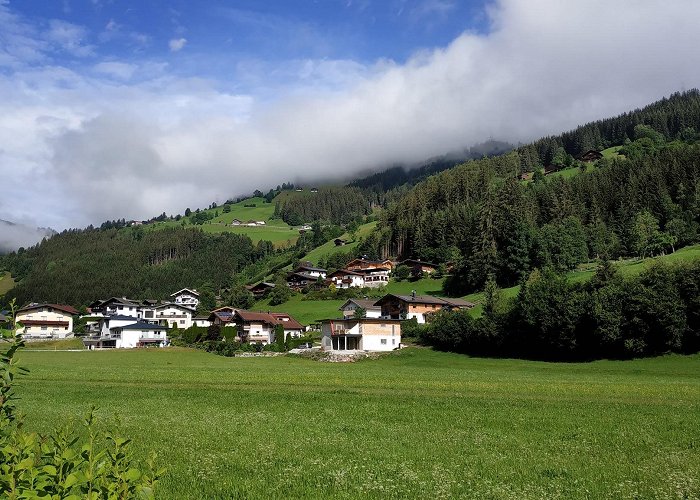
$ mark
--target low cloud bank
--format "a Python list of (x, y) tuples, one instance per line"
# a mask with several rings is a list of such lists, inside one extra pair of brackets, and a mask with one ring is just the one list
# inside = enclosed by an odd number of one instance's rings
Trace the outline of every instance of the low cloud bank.
[[(300, 63), (300, 77), (273, 99), (223, 90), (227, 82), (177, 77), (157, 63), (94, 65), (91, 73), (46, 65), (18, 70), (0, 77), (0, 92), (6, 97), (0, 105), (0, 162), (3, 176), (12, 180), (14, 197), (22, 201), (0, 200), (0, 215), (54, 227), (81, 226), (118, 218), (144, 219), (162, 212), (175, 213), (289, 181), (305, 182), (320, 178), (345, 178), (354, 173), (399, 162), (414, 162), (492, 138), (512, 142), (527, 141), (647, 104), (669, 93), (700, 85), (696, 49), (700, 44), (700, 1), (566, 2), (539, 0), (501, 0), (490, 7), (491, 29), (487, 34), (464, 33), (445, 48), (418, 53), (404, 65), (382, 60), (370, 66), (312, 61)], [(344, 79), (336, 73), (351, 68)], [(332, 82), (318, 88), (318, 82)]]

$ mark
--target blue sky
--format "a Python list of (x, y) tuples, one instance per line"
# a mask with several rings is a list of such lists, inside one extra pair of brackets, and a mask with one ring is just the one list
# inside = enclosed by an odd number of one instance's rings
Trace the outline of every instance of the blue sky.
[(0, 0), (0, 178), (11, 180), (13, 196), (0, 197), (0, 219), (59, 229), (97, 224), (109, 219), (145, 219), (164, 212), (174, 214), (287, 182), (342, 182), (359, 173), (401, 163), (412, 164), (493, 138), (518, 143), (565, 131), (585, 122), (625, 112), (680, 90), (700, 87), (699, 29), (700, 3), (696, 0), (581, 0), (492, 0), (486, 3), (454, 0), (183, 1), (59, 0)]
[(95, 60), (130, 62), (152, 60), (166, 61), (171, 72), (181, 75), (215, 78), (237, 89), (254, 92), (253, 81), (246, 72), (298, 60), (349, 60), (362, 64), (370, 64), (385, 58), (402, 64), (417, 51), (445, 46), (466, 30), (482, 32), (489, 28), (484, 1), (432, 0), (273, 0), (269, 1), (249, 0), (228, 1), (214, 0), (188, 1), (62, 0), (23, 0), (10, 2), (11, 9), (37, 28), (53, 32), (71, 46), (56, 48), (50, 55), (53, 62), (70, 67), (79, 67)]

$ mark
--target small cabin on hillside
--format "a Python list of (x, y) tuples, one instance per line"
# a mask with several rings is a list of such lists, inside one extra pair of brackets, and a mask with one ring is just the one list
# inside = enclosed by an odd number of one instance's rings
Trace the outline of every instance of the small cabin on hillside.
[(597, 161), (603, 158), (603, 154), (596, 150), (589, 150), (577, 156), (577, 159), (583, 162), (587, 162), (588, 163)]

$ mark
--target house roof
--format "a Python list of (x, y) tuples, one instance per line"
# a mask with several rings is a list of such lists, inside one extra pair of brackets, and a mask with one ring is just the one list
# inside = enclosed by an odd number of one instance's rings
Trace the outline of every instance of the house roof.
[(137, 321), (137, 322), (130, 324), (118, 327), (117, 328), (124, 330), (167, 330), (168, 327), (149, 323), (141, 321)]
[(391, 298), (396, 298), (403, 302), (417, 304), (433, 304), (456, 307), (474, 307), (473, 303), (465, 301), (461, 299), (444, 298), (429, 296), (387, 294), (374, 304), (380, 306)]
[(437, 264), (432, 263), (420, 260), (421, 259), (406, 259), (400, 262), (399, 261), (399, 265), (421, 265), (438, 268)]
[(53, 304), (44, 303), (40, 304), (31, 304), (20, 309), (16, 312), (22, 312), (34, 310), (46, 307), (49, 307), (66, 313), (71, 315), (75, 315), (79, 314), (79, 311), (71, 306), (58, 304)]
[(292, 272), (287, 275), (287, 280), (289, 280), (294, 277), (300, 278), (302, 279), (315, 281), (319, 278), (318, 277), (310, 275), (311, 274), (300, 272)]
[(274, 288), (276, 284), (269, 282), (261, 282), (254, 285), (249, 285), (245, 287), (249, 290), (252, 290), (266, 288)]
[(160, 309), (172, 307), (192, 313), (196, 311), (192, 308), (190, 308), (180, 304), (169, 302), (165, 302), (153, 308), (156, 309)]
[(300, 264), (302, 265), (297, 266), (295, 270), (295, 272), (301, 270), (303, 270), (315, 272), (327, 272), (327, 270), (322, 268), (313, 267), (312, 265)]
[[(238, 310), (235, 316), (245, 322), (262, 322), (274, 326), (279, 324), (282, 325), (288, 329), (303, 329), (303, 325), (302, 325), (288, 314), (284, 313), (272, 313), (258, 312), (243, 310)], [(282, 319), (284, 318), (289, 318), (286, 320)]]
[(184, 288), (170, 295), (172, 297), (173, 297), (186, 292), (196, 296), (197, 296), (198, 298), (199, 294), (196, 290), (185, 288)]
[[(292, 317), (286, 313), (278, 313), (272, 312), (268, 313), (277, 320), (278, 324), (282, 324), (286, 329), (302, 329), (305, 327)], [(282, 318), (287, 318), (286, 320)]]
[(106, 319), (110, 320), (123, 321), (129, 320), (134, 321), (132, 320), (137, 319), (132, 316), (122, 315), (111, 315), (106, 318)]
[(360, 272), (344, 269), (340, 269), (327, 276), (329, 277), (347, 275), (360, 276), (364, 276), (364, 274)]
[(344, 310), (348, 304), (353, 303), (362, 308), (369, 311), (371, 310), (374, 311), (380, 310), (380, 307), (375, 305), (376, 300), (370, 299), (356, 299), (352, 298), (347, 300), (344, 304), (340, 306), (339, 310)]

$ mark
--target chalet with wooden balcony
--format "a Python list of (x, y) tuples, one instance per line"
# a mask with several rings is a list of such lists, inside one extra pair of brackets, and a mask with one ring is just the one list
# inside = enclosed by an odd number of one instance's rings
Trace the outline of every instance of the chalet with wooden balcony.
[(383, 318), (398, 319), (410, 319), (415, 318), (419, 324), (425, 323), (427, 315), (443, 310), (468, 309), (474, 307), (473, 303), (457, 298), (444, 298), (429, 296), (419, 296), (414, 293), (410, 295), (403, 295), (389, 294), (379, 300), (374, 304), (381, 308), (381, 314)]

